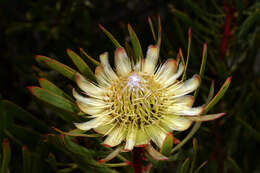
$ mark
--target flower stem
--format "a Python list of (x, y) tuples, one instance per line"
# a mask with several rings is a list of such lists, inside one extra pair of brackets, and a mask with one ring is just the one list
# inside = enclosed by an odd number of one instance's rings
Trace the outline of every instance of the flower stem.
[(134, 170), (135, 173), (142, 173), (142, 166), (143, 154), (143, 150), (144, 152), (143, 148), (134, 148), (133, 164)]

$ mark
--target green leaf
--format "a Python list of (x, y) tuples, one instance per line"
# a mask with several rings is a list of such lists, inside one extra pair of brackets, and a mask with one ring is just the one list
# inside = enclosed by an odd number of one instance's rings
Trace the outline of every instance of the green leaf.
[(45, 64), (52, 69), (55, 70), (71, 80), (75, 81), (75, 76), (77, 72), (77, 71), (57, 61), (48, 57), (40, 55), (38, 55), (35, 57), (37, 62), (39, 63), (43, 63)]
[(142, 50), (141, 45), (137, 36), (130, 24), (128, 24), (128, 29), (130, 36), (131, 42), (135, 53), (136, 59), (137, 60), (141, 59), (143, 58), (143, 54)]
[(204, 112), (203, 113), (205, 114), (216, 105), (219, 101), (224, 95), (228, 88), (231, 82), (232, 77), (228, 77), (225, 82), (222, 86), (218, 93), (216, 95), (205, 108)]
[(213, 97), (214, 93), (214, 87), (215, 83), (214, 80), (212, 80), (210, 90), (207, 98), (205, 102), (205, 105), (208, 105), (210, 101)]
[(27, 173), (31, 172), (31, 167), (32, 167), (31, 163), (32, 165), (32, 160), (31, 153), (26, 146), (23, 146), (22, 149), (22, 155), (23, 161), (22, 159), (23, 165), (23, 173)]
[(111, 40), (115, 47), (116, 48), (122, 47), (120, 44), (111, 33), (107, 30), (101, 25), (99, 25), (99, 28), (104, 32), (107, 37)]
[(179, 172), (183, 173), (187, 173), (190, 165), (190, 158), (187, 158), (183, 163), (181, 167), (181, 171)]
[(190, 52), (191, 42), (191, 28), (189, 28), (188, 33), (188, 39), (187, 54), (186, 61), (184, 70), (182, 78), (182, 81), (186, 79), (187, 68), (189, 63)]
[(6, 137), (3, 141), (2, 146), (3, 155), (1, 168), (1, 173), (8, 173), (9, 171), (8, 167), (11, 159), (11, 151), (10, 144), (7, 138)]
[(118, 156), (119, 153), (122, 152), (123, 147), (121, 146), (118, 147), (103, 159), (102, 159), (97, 162), (102, 163), (103, 163), (107, 162), (111, 160), (117, 156)]
[(162, 37), (162, 29), (160, 15), (158, 15), (158, 37), (157, 44), (160, 49)]
[(100, 62), (99, 62), (90, 56), (81, 48), (80, 47), (80, 52), (88, 59), (96, 66), (99, 66), (100, 64)]
[(37, 87), (31, 86), (33, 87), (28, 87), (30, 91), (34, 96), (43, 101), (61, 109), (68, 111), (68, 112), (77, 113), (79, 112), (79, 110), (75, 103), (72, 102), (67, 99), (56, 94), (45, 89), (38, 87)]
[(48, 80), (43, 78), (40, 78), (39, 81), (40, 86), (44, 89), (49, 90), (49, 91), (54, 93), (62, 97), (69, 99), (70, 101), (74, 101), (74, 99), (70, 96), (67, 94), (62, 90), (54, 84)]
[[(199, 74), (201, 78), (201, 82), (202, 84), (202, 79), (204, 76), (205, 69), (207, 60), (207, 46), (206, 42), (203, 46), (202, 60), (200, 68), (200, 72)], [(199, 87), (195, 92), (194, 95), (194, 99), (196, 99), (199, 91)], [(214, 92), (214, 89), (213, 90)]]
[(93, 156), (95, 153), (94, 151), (90, 150), (89, 150), (85, 147), (79, 145), (71, 141), (69, 136), (64, 136), (64, 143), (67, 149), (71, 152), (79, 156), (83, 157), (88, 160), (88, 163), (94, 165), (98, 164), (97, 163), (93, 158)]
[(45, 133), (48, 132), (52, 131), (45, 123), (39, 120), (34, 116), (17, 105), (7, 100), (3, 100), (3, 104), (6, 111), (6, 113), (9, 117), (13, 117), (17, 120), (19, 120), (31, 126), (40, 131)]
[(199, 173), (199, 172), (201, 169), (202, 168), (207, 164), (207, 161), (203, 162), (194, 172), (195, 173)]
[(196, 122), (192, 129), (190, 131), (188, 135), (178, 144), (171, 150), (171, 154), (172, 153), (176, 151), (182, 147), (191, 137), (192, 139), (192, 136), (196, 133), (199, 128), (200, 128), (201, 122)]
[(258, 11), (248, 16), (247, 18), (243, 23), (241, 27), (240, 31), (238, 35), (240, 39), (243, 39), (243, 37), (247, 36), (250, 30), (257, 21), (259, 21), (260, 15), (260, 14)]
[(172, 134), (173, 133), (168, 133), (170, 134), (167, 134), (166, 138), (165, 138), (161, 148), (161, 151), (160, 151), (163, 155), (168, 156), (169, 156), (170, 153), (173, 146), (173, 142), (174, 138)]
[(47, 160), (46, 160), (54, 171), (57, 172), (58, 172), (57, 163), (57, 161), (54, 154), (50, 153)]
[(88, 78), (93, 81), (97, 80), (96, 79), (94, 75), (94, 74), (90, 68), (80, 56), (70, 49), (67, 49), (67, 53), (81, 73), (82, 74)]
[(251, 136), (256, 140), (259, 142), (260, 142), (260, 133), (249, 124), (245, 121), (244, 122), (241, 118), (237, 118), (237, 121), (243, 125), (248, 132), (249, 135), (250, 133), (250, 137)]
[(232, 166), (234, 171), (234, 172), (239, 173), (243, 173), (244, 172), (239, 166), (236, 162), (235, 160), (234, 160), (230, 157), (227, 158), (227, 159)]
[(193, 172), (195, 165), (197, 157), (198, 142), (197, 142), (196, 138), (193, 138), (193, 148), (192, 161), (190, 169), (190, 173), (194, 173)]
[(23, 127), (19, 125), (15, 125), (15, 123), (12, 127), (7, 130), (6, 131), (10, 133), (15, 139), (15, 140), (20, 141), (19, 144), (25, 145), (29, 147), (36, 147), (39, 142), (42, 141), (43, 137), (41, 134), (28, 128)]
[(157, 40), (154, 29), (152, 21), (150, 17), (148, 17), (148, 21), (150, 29), (151, 29), (152, 35), (155, 41)]

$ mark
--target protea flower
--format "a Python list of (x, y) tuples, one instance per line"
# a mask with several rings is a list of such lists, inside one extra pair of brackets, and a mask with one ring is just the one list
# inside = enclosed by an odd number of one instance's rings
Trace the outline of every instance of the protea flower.
[(85, 95), (78, 94), (74, 89), (73, 93), (79, 107), (83, 112), (89, 115), (88, 117), (93, 119), (83, 123), (75, 123), (76, 127), (82, 130), (88, 130), (92, 129), (98, 133), (107, 136), (102, 145), (110, 147), (116, 146), (122, 143), (124, 144), (124, 149), (128, 151), (136, 147), (144, 146), (148, 144), (152, 141), (160, 148), (166, 136), (169, 132), (176, 131), (183, 131), (189, 128), (196, 119), (203, 111), (203, 106), (197, 107), (192, 107), (194, 100), (193, 95), (187, 95), (198, 88), (200, 84), (200, 79), (199, 75), (194, 75), (191, 79), (184, 81), (176, 80), (182, 75), (184, 68), (180, 62), (179, 66), (174, 59), (169, 59), (163, 64), (157, 64), (159, 56), (159, 46), (149, 46), (145, 59), (141, 59), (135, 63), (129, 58), (124, 48), (117, 48), (115, 52), (115, 70), (110, 66), (107, 52), (100, 55), (101, 66), (96, 67), (95, 74), (98, 84), (92, 82), (86, 79), (81, 75), (77, 73), (76, 80), (77, 84)]

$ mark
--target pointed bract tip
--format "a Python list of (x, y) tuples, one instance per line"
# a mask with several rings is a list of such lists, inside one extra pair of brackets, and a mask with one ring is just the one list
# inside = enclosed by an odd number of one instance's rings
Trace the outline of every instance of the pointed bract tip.
[(97, 164), (102, 164), (106, 162), (106, 160), (105, 159), (101, 159), (97, 161), (99, 163)]
[(4, 138), (2, 143), (5, 144), (9, 143), (9, 142), (8, 138)]
[(149, 144), (143, 144), (139, 145), (137, 145), (134, 147), (142, 148), (147, 146)]
[(111, 148), (113, 147), (107, 144), (103, 143), (101, 145), (105, 147)]
[(97, 26), (103, 30), (104, 28), (101, 24), (97, 24), (99, 25)]
[(232, 80), (232, 76), (230, 76), (225, 80), (230, 81)]
[(204, 51), (207, 47), (207, 43), (204, 43), (203, 46)]
[(191, 27), (189, 27), (188, 32), (189, 39), (191, 37), (192, 31)]
[(29, 87), (25, 87), (32, 93), (33, 93), (33, 89), (36, 88), (40, 88), (36, 86), (27, 86)]

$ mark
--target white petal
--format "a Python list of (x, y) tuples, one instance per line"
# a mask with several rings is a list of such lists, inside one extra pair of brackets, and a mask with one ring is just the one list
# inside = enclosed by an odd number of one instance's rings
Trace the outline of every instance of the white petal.
[(180, 63), (178, 68), (177, 72), (173, 75), (166, 81), (164, 83), (164, 87), (167, 87), (173, 84), (174, 82), (175, 84), (175, 82), (182, 74), (184, 70), (184, 65), (183, 67), (182, 63)]
[(159, 47), (157, 46), (152, 45), (148, 47), (147, 53), (144, 64), (143, 72), (150, 74), (153, 74), (155, 70), (155, 66), (156, 67), (159, 55)]
[(187, 129), (191, 126), (192, 122), (192, 121), (187, 118), (181, 116), (171, 115), (167, 115), (169, 116), (164, 116), (162, 120), (162, 122), (163, 126), (167, 128), (167, 127), (171, 129), (171, 130), (182, 131), (186, 130)]
[(178, 115), (189, 116), (193, 116), (200, 115), (204, 110), (204, 106), (199, 106), (201, 107), (192, 107), (194, 108), (179, 110), (181, 109), (177, 110), (173, 110), (172, 113)]
[(192, 92), (198, 88), (200, 84), (200, 79), (199, 75), (194, 75), (191, 79), (187, 80), (182, 84), (180, 85), (182, 86), (174, 90), (168, 92), (168, 93), (173, 94), (173, 98), (178, 97), (188, 94)]
[(220, 113), (216, 114), (212, 114), (200, 116), (194, 116), (186, 117), (194, 121), (200, 121), (198, 122), (209, 121), (214, 120), (219, 118), (225, 115), (225, 113)]
[(114, 126), (112, 124), (108, 124), (106, 125), (99, 126), (95, 128), (94, 127), (94, 131), (96, 131), (98, 133), (103, 134), (107, 134), (107, 132), (111, 130)]
[(104, 111), (104, 107), (89, 106), (88, 104), (84, 104), (83, 102), (77, 101), (77, 104), (81, 111), (82, 111), (87, 114), (91, 115), (95, 115), (100, 113)]
[(99, 67), (96, 67), (95, 71), (95, 75), (99, 84), (100, 85), (104, 87), (109, 87), (110, 85), (110, 81), (112, 80), (109, 80), (109, 79), (105, 73), (103, 68), (101, 66), (97, 66)]
[(131, 63), (129, 58), (128, 57), (124, 48), (117, 48), (115, 52), (115, 64), (117, 73), (121, 76), (125, 76), (131, 72)]
[(89, 130), (93, 128), (96, 128), (101, 125), (104, 124), (111, 119), (109, 116), (100, 116), (102, 117), (98, 117), (86, 122), (82, 123), (74, 123), (74, 124), (78, 129), (85, 130)]
[(157, 71), (155, 75), (155, 79), (156, 81), (161, 83), (164, 84), (164, 82), (168, 80), (176, 71), (177, 67), (177, 65), (176, 61), (172, 59), (168, 59)]
[(126, 128), (124, 126), (120, 126), (119, 124), (119, 126), (114, 128), (110, 133), (103, 143), (103, 145), (110, 147), (113, 147), (119, 144), (125, 139), (126, 135)]
[(137, 129), (133, 124), (128, 130), (126, 139), (126, 143), (124, 148), (125, 150), (129, 150), (129, 151), (133, 149), (135, 145), (136, 141)]
[(169, 114), (174, 114), (178, 115), (185, 110), (189, 110), (192, 106), (194, 102), (194, 97), (190, 95), (186, 95), (184, 96), (178, 97), (171, 100), (169, 100), (170, 107), (169, 105), (167, 110)]
[(178, 106), (184, 106), (191, 107), (193, 105), (194, 101), (194, 97), (191, 95), (187, 95), (179, 97), (178, 97), (174, 99), (174, 107), (175, 105)]
[(117, 80), (118, 78), (114, 71), (111, 67), (108, 59), (108, 53), (106, 52), (100, 55), (100, 60), (103, 67), (105, 73), (109, 79), (110, 80)]
[(81, 75), (78, 72), (76, 75), (76, 82), (80, 89), (84, 91), (87, 95), (97, 98), (103, 98), (103, 96), (106, 91), (103, 89), (88, 81)]
[(139, 129), (137, 132), (136, 140), (136, 144), (135, 144), (138, 148), (138, 146), (142, 146), (148, 144), (149, 142), (149, 135), (148, 137), (146, 133), (143, 129)]
[(146, 133), (149, 135), (152, 140), (157, 146), (161, 148), (162, 145), (165, 138), (167, 134), (167, 131), (163, 130), (164, 129), (157, 127), (159, 126), (154, 125), (150, 125), (150, 126), (145, 128)]
[(109, 103), (107, 103), (103, 101), (98, 99), (85, 97), (79, 94), (74, 90), (76, 89), (73, 89), (73, 95), (77, 100), (78, 101), (79, 101), (90, 106), (103, 107), (109, 107)]

